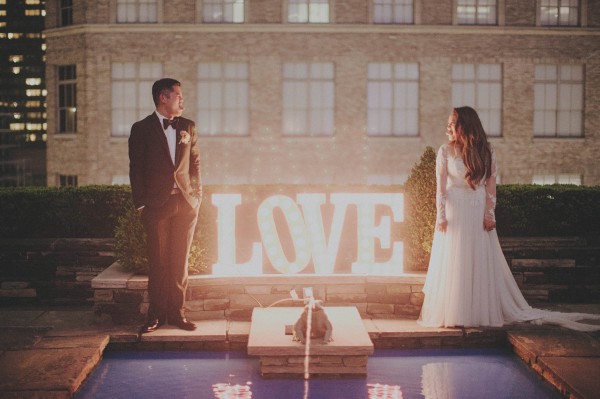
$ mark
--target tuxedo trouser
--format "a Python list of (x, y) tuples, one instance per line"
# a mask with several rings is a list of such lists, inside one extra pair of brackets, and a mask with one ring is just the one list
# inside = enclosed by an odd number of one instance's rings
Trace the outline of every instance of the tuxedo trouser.
[(157, 318), (164, 320), (169, 319), (176, 322), (184, 317), (184, 305), (188, 279), (188, 258), (197, 220), (199, 207), (193, 209), (181, 194), (171, 195), (162, 207), (145, 207), (142, 213), (142, 221), (147, 237), (149, 269), (148, 282), (148, 291), (150, 305), (148, 311), (148, 319)]

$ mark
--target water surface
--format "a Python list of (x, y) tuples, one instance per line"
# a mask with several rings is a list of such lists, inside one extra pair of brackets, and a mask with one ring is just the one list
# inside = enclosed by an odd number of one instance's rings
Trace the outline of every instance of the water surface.
[(238, 352), (106, 352), (102, 361), (75, 398), (80, 399), (190, 398), (211, 399), (290, 399), (294, 398), (313, 399), (461, 399), (500, 398), (513, 399), (562, 398), (554, 388), (544, 382), (512, 353), (496, 349), (395, 350), (376, 350), (374, 355), (369, 358), (367, 378), (317, 379), (306, 381), (302, 379), (263, 379), (260, 375), (258, 359)]

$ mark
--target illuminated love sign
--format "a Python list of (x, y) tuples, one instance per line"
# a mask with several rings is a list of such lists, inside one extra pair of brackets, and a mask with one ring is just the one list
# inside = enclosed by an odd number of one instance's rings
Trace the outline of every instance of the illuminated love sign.
[[(245, 220), (253, 221), (256, 225), (248, 228), (249, 233), (241, 234), (236, 228), (242, 202), (242, 193), (212, 193), (211, 198), (212, 205), (216, 207), (217, 243), (218, 258), (213, 267), (213, 275), (262, 275), (267, 265), (278, 273), (289, 274), (306, 273), (309, 269), (316, 274), (344, 273), (344, 268), (353, 274), (396, 275), (402, 273), (403, 243), (399, 240), (393, 241), (399, 222), (403, 221), (403, 195), (399, 193), (298, 193), (294, 197), (278, 194), (266, 197), (255, 209), (255, 215), (242, 215)], [(238, 263), (238, 253), (241, 249), (250, 256)], [(248, 242), (248, 237), (257, 229), (259, 234)], [(349, 253), (354, 257), (348, 261)]]

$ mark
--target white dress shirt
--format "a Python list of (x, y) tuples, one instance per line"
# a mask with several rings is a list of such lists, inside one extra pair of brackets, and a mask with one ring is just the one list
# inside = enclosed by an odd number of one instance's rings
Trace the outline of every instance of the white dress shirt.
[[(167, 140), (168, 145), (171, 158), (174, 165), (175, 165), (175, 161), (176, 139), (176, 132), (172, 125), (171, 125), (166, 128), (168, 129), (163, 129)], [(161, 127), (163, 127), (163, 119), (168, 119), (156, 111), (155, 112), (159, 118)]]

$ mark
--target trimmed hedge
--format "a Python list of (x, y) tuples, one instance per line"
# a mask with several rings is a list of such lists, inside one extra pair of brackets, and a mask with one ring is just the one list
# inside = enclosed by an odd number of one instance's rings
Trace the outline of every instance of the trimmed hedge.
[[(134, 211), (129, 186), (86, 186), (77, 188), (0, 188), (0, 238), (103, 238), (116, 236), (117, 256), (127, 264), (127, 258), (133, 259), (132, 271), (144, 264), (143, 236)], [(498, 233), (502, 236), (600, 236), (600, 186), (589, 187), (566, 185), (539, 186), (535, 185), (499, 185), (498, 190), (497, 217)], [(405, 241), (407, 257), (407, 270), (425, 270), (430, 249), (435, 217), (435, 163), (433, 150), (427, 149), (419, 164), (415, 166), (404, 188), (406, 195), (406, 219), (401, 234)], [(210, 204), (210, 194), (216, 190), (222, 193), (225, 186), (207, 186), (204, 191), (205, 195), (192, 252), (190, 271), (196, 273), (204, 272), (214, 259), (216, 233), (214, 223), (209, 222), (216, 217), (215, 209)], [(261, 191), (277, 190), (273, 187), (261, 186), (250, 189)], [(309, 186), (314, 191), (319, 186)], [(395, 185), (394, 190), (403, 188)]]
[(435, 173), (436, 153), (432, 147), (427, 147), (420, 160), (413, 168), (404, 186), (405, 198), (405, 244), (406, 248), (405, 265), (405, 270), (425, 270), (429, 262), (436, 217), (436, 177)]
[(550, 185), (541, 186), (537, 185), (511, 185), (497, 185), (497, 201), (496, 214), (498, 234), (502, 236), (600, 236), (600, 186)]
[(119, 217), (123, 214), (126, 209), (133, 207), (130, 186), (85, 186), (81, 187), (56, 188), (46, 187), (0, 188), (0, 238), (101, 238), (112, 237)]

